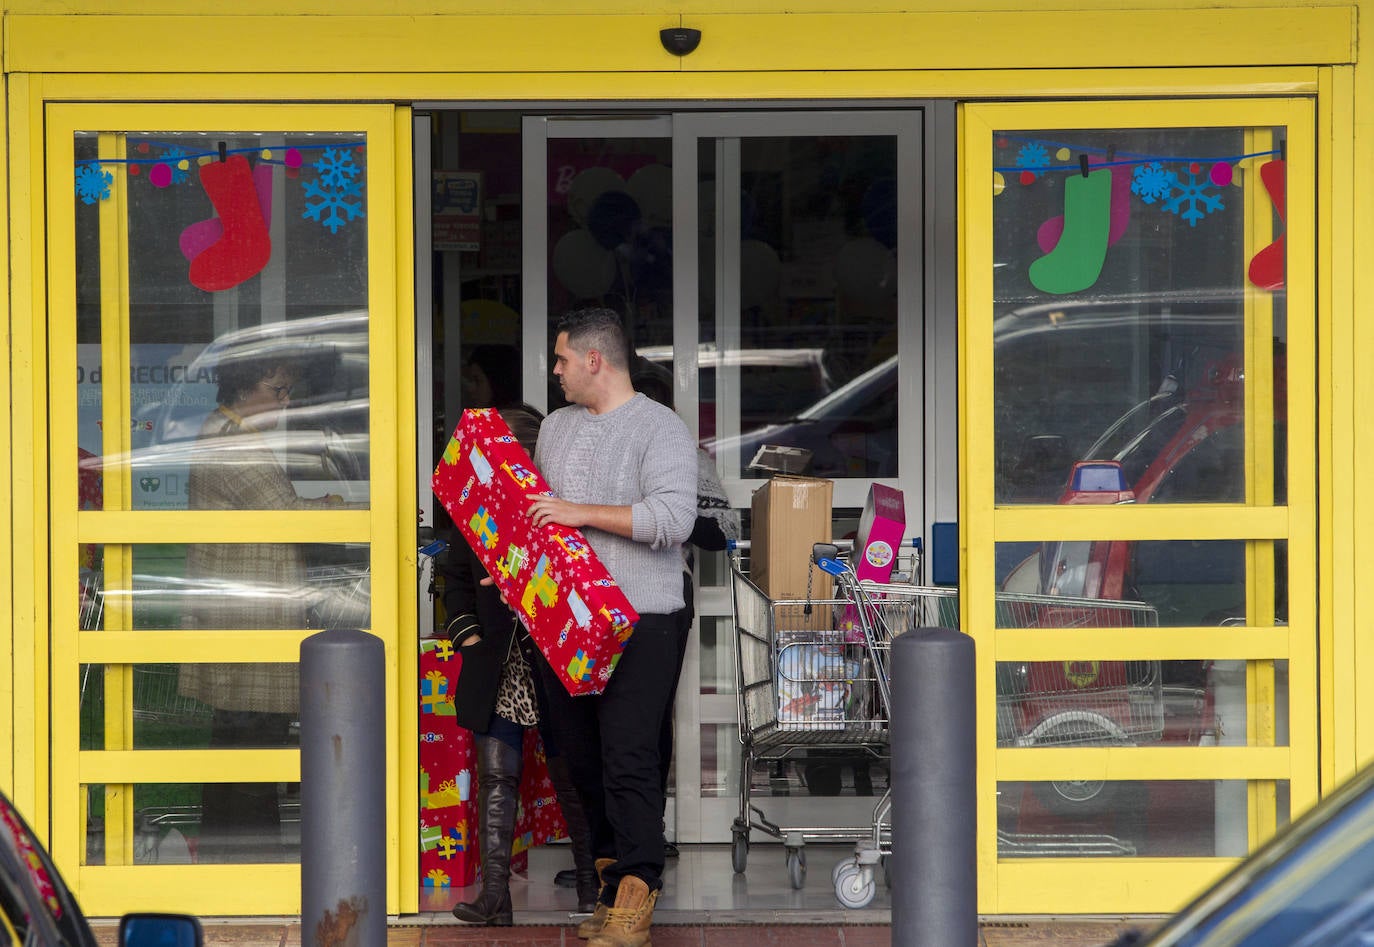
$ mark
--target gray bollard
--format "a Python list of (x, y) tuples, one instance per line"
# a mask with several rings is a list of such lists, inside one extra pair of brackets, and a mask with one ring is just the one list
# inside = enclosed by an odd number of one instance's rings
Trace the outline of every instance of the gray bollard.
[(898, 947), (975, 947), (979, 942), (977, 909), (976, 822), (975, 674), (973, 639), (957, 631), (940, 628), (919, 628), (894, 638), (892, 648), (891, 788), (892, 792), (892, 944)]
[(323, 947), (372, 947), (386, 943), (386, 902), (385, 667), (383, 642), (374, 635), (351, 629), (315, 633), (302, 642), (300, 652), (301, 803), (301, 881), (303, 942)]

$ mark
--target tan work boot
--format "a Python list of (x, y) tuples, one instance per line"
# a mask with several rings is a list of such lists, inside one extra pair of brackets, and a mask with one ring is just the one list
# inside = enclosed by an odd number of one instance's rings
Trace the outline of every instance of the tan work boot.
[(610, 910), (602, 930), (588, 941), (588, 947), (651, 947), (650, 932), (654, 906), (659, 895), (658, 891), (650, 891), (646, 882), (634, 876), (626, 875), (619, 883), (615, 904)]
[[(589, 938), (600, 932), (606, 922), (610, 908), (598, 897), (592, 916), (578, 925), (577, 932), (578, 937), (584, 939)], [(611, 858), (601, 858), (595, 860), (594, 864), (601, 890), (604, 894), (604, 881), (602, 877), (603, 871), (616, 861)]]

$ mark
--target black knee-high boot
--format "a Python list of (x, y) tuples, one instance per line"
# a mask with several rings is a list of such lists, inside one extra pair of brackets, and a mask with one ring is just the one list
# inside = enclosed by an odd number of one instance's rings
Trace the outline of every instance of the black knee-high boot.
[(513, 911), (509, 888), (510, 868), (515, 823), (519, 800), (519, 788), (523, 753), (498, 739), (477, 735), (479, 806), (479, 841), (482, 880), (481, 891), (475, 901), (460, 903), (453, 908), (454, 917), (462, 921), (493, 926), (510, 926), (513, 922)]
[(550, 778), (568, 830), (570, 845), (574, 861), (574, 873), (579, 913), (588, 913), (595, 909), (600, 886), (596, 870), (590, 830), (583, 807), (572, 780), (565, 760), (560, 755), (546, 759)]

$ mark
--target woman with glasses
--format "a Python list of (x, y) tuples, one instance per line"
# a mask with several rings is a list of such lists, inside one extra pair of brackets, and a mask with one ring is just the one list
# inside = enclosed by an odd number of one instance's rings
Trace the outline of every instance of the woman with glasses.
[[(188, 507), (194, 510), (257, 511), (319, 509), (342, 504), (340, 496), (299, 497), (273, 446), (290, 448), (288, 433), (276, 431), (300, 372), (296, 362), (280, 357), (225, 359), (218, 364), (218, 404), (203, 423), (196, 441), (187, 480)], [(197, 543), (187, 547), (186, 574), (190, 591), (184, 622), (188, 628), (209, 630), (306, 629), (310, 599), (302, 543)], [(295, 664), (192, 663), (181, 666), (179, 692), (213, 707), (209, 745), (213, 748), (281, 748), (294, 744), (290, 726), (298, 719), (299, 670)], [(200, 862), (272, 862), (288, 858), (282, 843), (278, 784), (205, 784), (202, 793), (202, 823), (197, 855)]]

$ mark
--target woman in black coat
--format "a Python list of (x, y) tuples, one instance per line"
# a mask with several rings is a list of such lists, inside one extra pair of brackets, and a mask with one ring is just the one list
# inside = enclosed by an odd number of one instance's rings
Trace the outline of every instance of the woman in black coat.
[[(456, 536), (438, 565), (444, 576), (444, 603), (450, 619), (446, 630), (462, 660), (455, 692), (456, 723), (474, 732), (478, 763), (479, 846), (482, 869), (481, 891), (474, 901), (460, 903), (453, 908), (454, 917), (469, 923), (508, 926), (514, 922), (509, 888), (510, 864), (521, 777), (525, 729), (546, 719), (532, 666), (535, 658), (533, 641), (500, 596), (478, 557), (461, 536)], [(547, 734), (547, 726), (541, 728), (551, 780), (567, 825), (577, 870), (578, 909), (588, 913), (594, 908), (598, 887), (585, 815), (566, 768)], [(527, 452), (533, 454), (541, 417), (532, 407), (521, 406), (498, 409), (503, 419)]]

